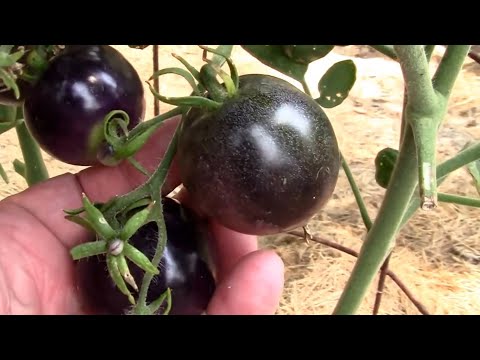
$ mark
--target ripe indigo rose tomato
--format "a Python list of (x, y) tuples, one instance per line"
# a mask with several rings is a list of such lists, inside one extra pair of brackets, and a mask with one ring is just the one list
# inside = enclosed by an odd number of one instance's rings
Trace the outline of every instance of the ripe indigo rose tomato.
[(59, 160), (66, 163), (85, 166), (98, 164), (97, 153), (101, 148), (103, 140), (103, 120), (110, 111), (123, 109), (129, 116), (130, 120), (128, 128), (131, 129), (144, 119), (145, 111), (144, 89), (140, 77), (132, 65), (113, 47), (102, 45), (70, 46), (49, 63), (48, 67), (27, 96), (24, 103), (24, 117), (28, 128), (43, 150)]
[[(147, 298), (147, 302), (155, 301), (169, 287), (172, 292), (172, 306), (170, 314), (175, 315), (199, 315), (205, 311), (215, 289), (215, 282), (213, 274), (200, 249), (201, 245), (210, 235), (197, 216), (174, 200), (170, 198), (163, 198), (164, 214), (168, 238), (165, 251), (158, 267), (160, 274), (153, 278)], [(131, 306), (126, 296), (119, 291), (109, 276), (104, 256), (80, 260), (77, 265), (78, 283), (88, 305), (99, 313), (110, 314), (124, 314)], [(157, 242), (158, 229), (154, 221), (145, 225), (130, 239), (129, 243), (141, 251), (151, 260), (154, 255)], [(144, 271), (131, 262), (127, 260), (131, 274), (140, 289)], [(136, 299), (138, 294), (131, 289), (133, 295)]]
[(336, 136), (327, 115), (314, 100), (287, 82), (271, 76), (250, 74), (240, 77), (238, 92), (218, 109), (212, 111), (194, 107), (185, 117), (179, 140), (178, 155), (181, 178), (191, 200), (203, 214), (214, 218), (226, 227), (242, 233), (258, 235), (273, 234), (302, 226), (325, 205), (335, 188), (341, 162)]

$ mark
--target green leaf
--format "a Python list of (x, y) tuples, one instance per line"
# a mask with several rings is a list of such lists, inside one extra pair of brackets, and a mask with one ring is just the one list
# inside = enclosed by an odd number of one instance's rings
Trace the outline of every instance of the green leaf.
[(0, 176), (4, 181), (4, 182), (8, 184), (9, 182), (8, 176), (7, 175), (2, 165), (0, 163)]
[(346, 99), (356, 80), (356, 66), (352, 60), (345, 60), (336, 63), (330, 67), (320, 80), (319, 82), (318, 89), (320, 93), (320, 97), (315, 100), (324, 108), (332, 108), (341, 104)]
[(398, 155), (398, 150), (391, 148), (384, 148), (378, 153), (375, 159), (375, 179), (378, 185), (385, 189), (387, 188), (392, 174), (395, 166)]
[(287, 56), (282, 45), (242, 45), (242, 48), (262, 63), (300, 82), (302, 82), (308, 69), (308, 65), (295, 62)]
[(324, 57), (334, 49), (334, 45), (284, 45), (284, 50), (287, 56), (291, 59), (297, 63), (304, 64), (308, 65), (309, 64)]
[(103, 240), (99, 240), (101, 241), (96, 241), (84, 243), (76, 246), (70, 250), (71, 255), (74, 260), (79, 260), (86, 257), (95, 256), (103, 254), (107, 252), (107, 242)]
[(4, 69), (0, 68), (0, 79), (2, 79), (4, 83), (7, 87), (8, 89), (12, 89), (14, 92), (16, 99), (20, 99), (20, 94), (18, 86), (16, 83), (15, 79), (13, 78), (11, 74)]
[(139, 267), (145, 271), (154, 275), (159, 275), (159, 270), (153, 266), (150, 260), (140, 251), (133, 246), (125, 242), (123, 251), (124, 255), (131, 261)]

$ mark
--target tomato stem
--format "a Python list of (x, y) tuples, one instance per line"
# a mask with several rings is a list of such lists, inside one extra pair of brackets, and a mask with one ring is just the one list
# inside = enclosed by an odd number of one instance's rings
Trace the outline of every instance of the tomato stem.
[[(16, 128), (17, 135), (24, 160), (25, 168), (25, 179), (29, 187), (44, 181), (49, 178), (49, 174), (43, 159), (39, 146), (32, 136), (24, 122), (20, 122)], [(17, 107), (15, 116), (17, 120), (23, 118), (23, 113), (20, 107)]]
[(444, 55), (432, 79), (434, 89), (446, 99), (450, 97), (451, 92), (459, 73), (471, 47), (470, 45), (448, 45)]
[(398, 61), (398, 58), (394, 48), (392, 45), (368, 45), (372, 48), (376, 50), (386, 56), (395, 61)]
[(362, 197), (361, 193), (345, 158), (341, 154), (342, 162), (342, 166), (348, 180), (356, 201), (365, 226), (367, 231), (371, 229), (372, 225), (372, 221), (368, 213), (368, 211)]
[[(480, 142), (478, 142), (466, 148), (461, 150), (458, 154), (440, 164), (437, 168), (436, 174), (437, 174), (438, 185), (445, 181), (448, 175), (453, 172), (465, 166), (470, 163), (475, 161), (480, 160)], [(414, 214), (418, 208), (420, 202), (417, 196), (410, 199), (410, 203), (408, 208), (402, 220), (402, 226), (404, 226)]]
[(439, 193), (438, 196), (440, 202), (449, 203), (473, 207), (480, 207), (480, 199), (473, 198), (451, 194)]
[(405, 114), (409, 123), (412, 127), (416, 148), (416, 152), (420, 189), (421, 209), (428, 210), (434, 209), (437, 205), (437, 185), (435, 173), (436, 167), (436, 141), (438, 128), (443, 118), (443, 113), (444, 107), (434, 90), (429, 74), (428, 60), (423, 45), (415, 45), (413, 46), (395, 46), (395, 50), (399, 59), (405, 81), (408, 97), (405, 109)]
[(430, 61), (431, 59), (431, 57), (435, 48), (435, 45), (425, 45), (425, 52), (427, 61)]
[(402, 219), (418, 180), (414, 138), (410, 125), (406, 130), (403, 142), (393, 174), (386, 192), (385, 197), (376, 219), (367, 235), (354, 268), (334, 311), (334, 314), (353, 314), (357, 311), (377, 273), (394, 246), (397, 233)]

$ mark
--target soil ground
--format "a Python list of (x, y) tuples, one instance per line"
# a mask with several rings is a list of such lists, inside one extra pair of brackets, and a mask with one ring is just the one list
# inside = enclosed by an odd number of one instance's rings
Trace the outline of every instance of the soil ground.
[[(480, 210), (451, 204), (442, 203), (437, 210), (427, 213), (417, 213), (402, 231), (391, 259), (391, 268), (414, 295), (433, 314), (480, 314), (480, 236), (477, 232)], [(374, 219), (383, 199), (384, 190), (375, 184), (374, 159), (378, 151), (387, 146), (397, 148), (403, 95), (403, 79), (399, 65), (380, 54), (354, 46), (336, 49), (325, 58), (310, 65), (307, 81), (315, 97), (318, 93), (316, 84), (322, 75), (335, 61), (352, 58), (357, 67), (357, 81), (348, 98), (343, 104), (333, 109), (326, 109), (334, 127), (343, 153), (349, 164), (365, 200), (370, 215)], [(285, 261), (286, 283), (278, 314), (330, 314), (339, 298), (355, 261), (351, 256), (313, 242), (308, 244), (290, 234), (259, 238), (260, 246), (275, 249)], [(439, 162), (458, 151), (469, 141), (480, 138), (480, 126), (478, 122), (480, 111), (480, 66), (468, 59), (454, 89), (445, 121), (442, 127), (438, 144)], [(360, 249), (365, 231), (357, 206), (345, 176), (341, 170), (337, 187), (331, 201), (308, 225), (312, 233), (356, 250)], [(0, 199), (26, 188), (24, 180), (13, 171), (12, 161), (21, 156), (15, 132), (11, 131), (0, 136), (0, 159), (10, 178), (10, 184), (0, 186)], [(418, 310), (391, 279), (387, 278), (380, 314), (418, 314)], [(192, 45), (160, 47), (160, 68), (180, 65), (171, 55), (173, 51), (197, 66), (202, 64), (200, 48)], [(469, 175), (462, 169), (452, 174), (439, 188), (443, 192), (472, 196), (478, 196)], [(268, 73), (298, 84), (260, 63), (237, 46), (233, 56), (240, 73)], [(126, 46), (116, 46), (135, 66), (145, 81), (152, 73), (151, 48), (140, 50), (131, 49)], [(183, 79), (173, 75), (161, 77), (160, 93), (172, 96), (185, 95), (191, 91)], [(66, 172), (77, 172), (80, 168), (63, 164), (44, 154), (51, 177)], [(374, 285), (360, 310), (360, 314), (371, 314), (376, 290)], [(434, 54), (431, 71), (435, 68), (444, 50), (439, 47)], [(153, 96), (148, 96), (147, 118), (153, 115)], [(161, 103), (161, 113), (172, 107)]]

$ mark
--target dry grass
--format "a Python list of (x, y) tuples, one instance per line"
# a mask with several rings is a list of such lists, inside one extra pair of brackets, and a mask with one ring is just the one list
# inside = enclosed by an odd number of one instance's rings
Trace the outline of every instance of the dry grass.
[[(460, 256), (470, 247), (470, 259), (477, 257), (480, 249), (480, 237), (477, 233), (479, 210), (448, 204), (442, 204), (436, 211), (429, 213), (418, 213), (403, 230), (391, 260), (390, 267), (432, 314), (480, 314), (480, 267)], [(375, 218), (385, 192), (375, 184), (373, 161), (377, 152), (386, 146), (397, 147), (403, 91), (403, 83), (399, 65), (385, 58), (353, 47), (346, 47), (310, 66), (307, 81), (316, 96), (316, 83), (325, 70), (336, 61), (358, 54), (363, 58), (352, 57), (358, 68), (357, 81), (348, 99), (339, 107), (327, 110), (338, 136), (341, 148), (359, 185), (371, 217)], [(315, 243), (305, 244), (302, 240), (289, 235), (260, 238), (261, 246), (275, 249), (284, 260), (286, 267), (286, 286), (278, 314), (331, 314), (356, 260), (351, 256)], [(438, 143), (440, 161), (460, 150), (467, 141), (480, 138), (480, 128), (478, 124), (480, 84), (480, 66), (468, 61), (455, 86), (447, 118)], [(345, 176), (342, 171), (332, 201), (310, 223), (311, 232), (359, 251), (365, 233), (363, 224)], [(11, 184), (0, 188), (0, 198), (26, 188), (23, 180), (11, 170), (11, 161), (19, 155), (15, 134), (11, 132), (0, 137), (0, 161), (6, 168), (12, 180)], [(380, 314), (418, 314), (417, 310), (393, 282), (387, 277)], [(178, 62), (169, 55), (173, 51), (183, 56), (197, 66), (201, 65), (201, 53), (196, 46), (162, 46), (160, 52), (161, 67), (178, 66)], [(477, 196), (471, 180), (463, 169), (450, 176), (441, 187), (441, 191), (464, 195)], [(241, 73), (254, 72), (272, 74), (290, 80), (286, 77), (262, 65), (238, 47), (233, 57)], [(134, 64), (146, 80), (151, 73), (151, 50), (132, 50), (124, 46), (118, 46)], [(190, 92), (186, 82), (168, 74), (161, 79), (161, 93), (176, 96)], [(45, 155), (52, 175), (79, 170), (58, 162)], [(360, 310), (360, 314), (371, 314), (376, 290), (374, 286)], [(440, 48), (433, 56), (432, 72), (442, 52)], [(149, 117), (153, 112), (152, 98), (148, 97)], [(167, 111), (172, 106), (161, 104), (161, 112)]]

